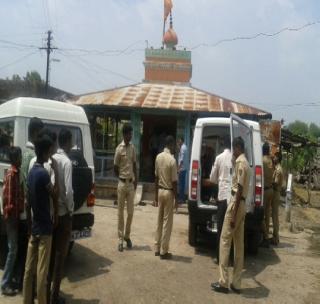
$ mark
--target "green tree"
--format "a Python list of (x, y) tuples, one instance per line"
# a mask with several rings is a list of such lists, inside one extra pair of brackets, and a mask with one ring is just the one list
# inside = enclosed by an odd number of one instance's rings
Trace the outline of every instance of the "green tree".
[(297, 120), (294, 122), (289, 124), (287, 128), (288, 128), (288, 130), (292, 132), (292, 133), (296, 135), (307, 136), (309, 132), (309, 129), (308, 124), (305, 123), (301, 121)]
[(309, 129), (309, 133), (312, 138), (316, 139), (320, 138), (320, 128), (317, 124), (313, 123), (310, 123)]
[(25, 86), (26, 90), (30, 92), (30, 96), (37, 96), (43, 92), (44, 87), (44, 83), (41, 78), (40, 74), (36, 71), (30, 71), (32, 72), (27, 72), (26, 76), (24, 78)]

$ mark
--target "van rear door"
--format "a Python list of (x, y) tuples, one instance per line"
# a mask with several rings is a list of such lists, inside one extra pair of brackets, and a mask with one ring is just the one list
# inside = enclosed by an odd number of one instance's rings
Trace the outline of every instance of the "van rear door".
[(247, 212), (251, 212), (254, 205), (254, 195), (255, 195), (254, 191), (255, 179), (254, 170), (255, 166), (253, 144), (253, 132), (252, 127), (239, 117), (237, 115), (231, 114), (230, 119), (230, 130), (231, 138), (232, 142), (235, 138), (240, 136), (244, 141), (245, 145), (245, 154), (250, 166), (250, 178), (248, 195), (246, 199)]

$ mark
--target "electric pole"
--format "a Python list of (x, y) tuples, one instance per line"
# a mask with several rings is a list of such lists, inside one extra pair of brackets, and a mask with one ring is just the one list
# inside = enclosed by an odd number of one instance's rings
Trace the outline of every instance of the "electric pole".
[(43, 47), (39, 49), (41, 49), (46, 50), (47, 54), (47, 58), (46, 75), (45, 92), (46, 96), (48, 96), (49, 77), (50, 69), (50, 54), (53, 50), (57, 49), (56, 47), (52, 47), (51, 45), (52, 37), (52, 32), (50, 29), (47, 33), (48, 37), (47, 38), (47, 47)]

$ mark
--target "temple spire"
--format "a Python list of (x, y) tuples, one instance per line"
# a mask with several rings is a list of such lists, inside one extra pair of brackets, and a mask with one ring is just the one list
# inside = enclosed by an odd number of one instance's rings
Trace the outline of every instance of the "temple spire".
[[(173, 5), (172, 0), (164, 0), (164, 15), (163, 34), (163, 39), (162, 43), (164, 48), (164, 46), (167, 48), (174, 49), (178, 42), (178, 38), (177, 35), (173, 29), (173, 22), (172, 11)], [(166, 32), (166, 22), (169, 15), (170, 15), (170, 25), (168, 30)]]

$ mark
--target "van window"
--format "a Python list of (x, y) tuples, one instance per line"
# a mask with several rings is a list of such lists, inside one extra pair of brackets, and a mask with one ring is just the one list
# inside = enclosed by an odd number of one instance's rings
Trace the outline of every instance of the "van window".
[(253, 165), (253, 156), (252, 137), (252, 133), (250, 129), (246, 126), (236, 120), (233, 120), (233, 126), (232, 124), (233, 130), (233, 137), (235, 138), (240, 136), (244, 141), (245, 145), (245, 154), (250, 166), (252, 167)]
[(8, 163), (9, 161), (9, 147), (13, 145), (14, 137), (14, 121), (1, 121), (0, 124), (0, 161)]
[(205, 202), (209, 202), (212, 198), (217, 198), (218, 191), (217, 187), (208, 186), (207, 184), (202, 182), (204, 180), (210, 178), (210, 175), (216, 156), (223, 152), (224, 148), (224, 139), (226, 136), (230, 138), (230, 126), (204, 126), (202, 135), (201, 158), (201, 201), (205, 203)]
[(56, 133), (57, 137), (57, 142), (58, 144), (58, 139), (59, 133), (61, 129), (65, 128), (71, 131), (72, 135), (72, 150), (75, 150), (83, 152), (83, 146), (82, 133), (80, 128), (72, 126), (57, 125), (49, 124), (45, 123), (45, 127)]

